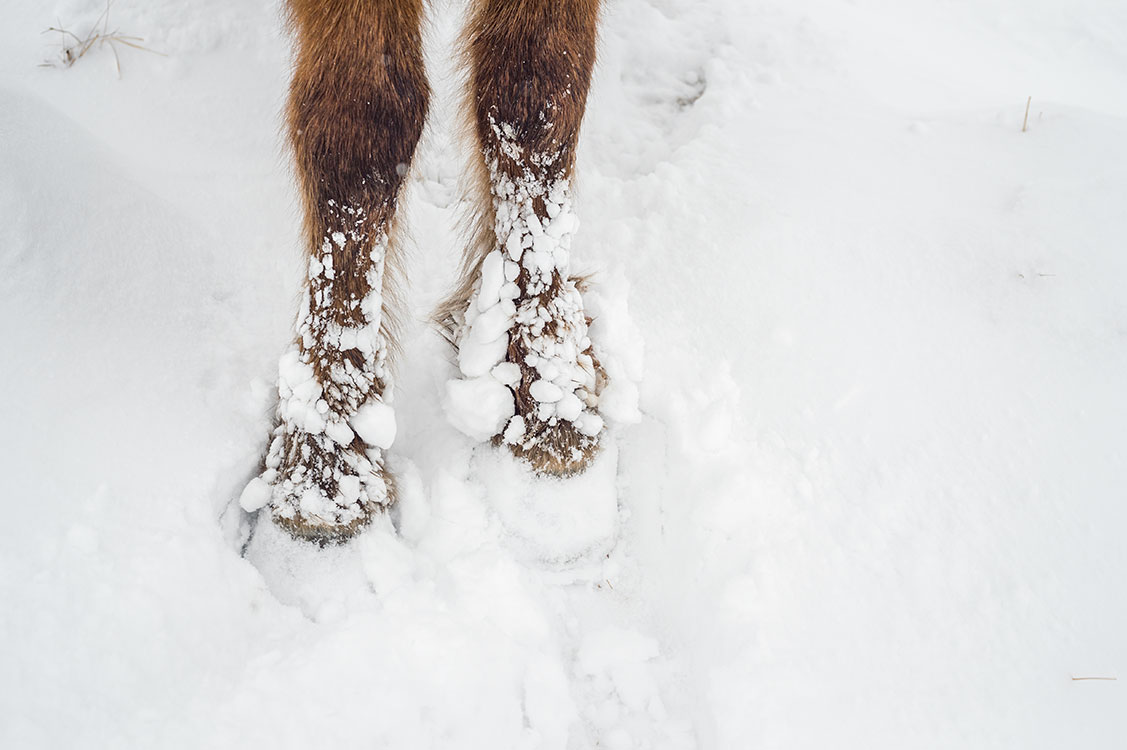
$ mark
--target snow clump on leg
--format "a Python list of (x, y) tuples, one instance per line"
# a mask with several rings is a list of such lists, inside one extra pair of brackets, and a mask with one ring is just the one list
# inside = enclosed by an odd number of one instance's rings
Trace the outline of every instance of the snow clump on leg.
[[(269, 506), (274, 521), (296, 537), (324, 543), (345, 541), (370, 521), (375, 509), (391, 504), (394, 492), (383, 466), (383, 451), (390, 447), (396, 434), (393, 410), (382, 398), (388, 385), (387, 342), (381, 329), (383, 273), (389, 241), (382, 231), (369, 243), (364, 210), (330, 204), (344, 220), (345, 231), (330, 232), (309, 262), (309, 285), (297, 323), (297, 341), (279, 362), (277, 422), (261, 475), (250, 483), (240, 500), (245, 510)], [(356, 269), (351, 280), (337, 273), (344, 268)], [(351, 252), (348, 258), (333, 257)]]
[[(542, 474), (567, 475), (583, 471), (596, 451), (604, 424), (597, 410), (602, 371), (593, 353), (580, 291), (569, 274), (571, 239), (579, 224), (572, 210), (569, 179), (542, 180), (529, 171), (516, 180), (500, 168), (498, 158), (487, 159), (492, 185), (497, 247), (483, 259), (473, 293), (456, 334), (459, 370), (464, 379), (448, 384), (446, 409), (452, 423), (470, 437), (503, 443)], [(494, 125), (501, 151), (511, 160), (521, 155), (510, 127)], [(550, 172), (554, 157), (531, 155), (531, 160), (541, 174)], [(509, 399), (499, 397), (501, 387), (508, 392)]]

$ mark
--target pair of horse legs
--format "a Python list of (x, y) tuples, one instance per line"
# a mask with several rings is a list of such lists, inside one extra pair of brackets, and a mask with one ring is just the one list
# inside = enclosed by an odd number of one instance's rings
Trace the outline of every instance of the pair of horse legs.
[[(347, 539), (394, 499), (394, 486), (384, 467), (384, 454), (394, 437), (396, 421), (385, 399), (389, 385), (389, 354), (396, 344), (387, 302), (395, 294), (396, 205), (424, 125), (429, 97), (422, 52), (423, 0), (289, 0), (298, 49), (287, 114), (303, 205), (309, 277), (297, 323), (295, 344), (280, 361), (278, 420), (261, 475), (253, 483), (251, 507), (268, 504), (274, 521), (295, 536), (323, 543)], [(541, 473), (565, 475), (583, 470), (596, 450), (603, 425), (596, 408), (601, 372), (592, 352), (580, 295), (568, 272), (568, 250), (576, 222), (571, 212), (569, 183), (595, 55), (598, 0), (472, 0), (464, 44), (470, 72), (469, 95), (483, 231), (468, 250), (461, 285), (439, 312), (457, 349), (461, 380), (450, 384), (451, 420), (469, 435), (503, 444)]]

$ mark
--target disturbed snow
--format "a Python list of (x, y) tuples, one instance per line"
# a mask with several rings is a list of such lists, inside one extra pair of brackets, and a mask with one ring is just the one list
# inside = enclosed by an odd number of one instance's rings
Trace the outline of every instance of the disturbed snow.
[[(1127, 303), (1122, 293), (1127, 229), (1127, 8), (1120, 2), (609, 0), (572, 203), (583, 227), (572, 236), (571, 269), (598, 272), (584, 300), (610, 381), (598, 407), (614, 426), (592, 471), (571, 482), (536, 482), (504, 455), (473, 440), (502, 421), (487, 389), (452, 398), (481, 408), (453, 428), (443, 410), (449, 381), (474, 389), (424, 319), (453, 282), (461, 238), (455, 228), (458, 167), (449, 48), (462, 2), (436, 0), (427, 45), (437, 104), (407, 195), (411, 284), (392, 424), (385, 413), (349, 423), (388, 443), (400, 504), (352, 545), (321, 551), (293, 544), (264, 522), (246, 545), (249, 518), (237, 500), (267, 447), (278, 358), (290, 342), (304, 276), (295, 199), (276, 129), (286, 86), (287, 48), (276, 0), (115, 2), (112, 24), (165, 55), (122, 48), (120, 81), (108, 50), (97, 47), (70, 70), (41, 70), (47, 25), (87, 27), (103, 9), (100, 0), (15, 1), (0, 33), (0, 409), (7, 429), (0, 464), (5, 520), (0, 556), (0, 747), (732, 748), (1093, 747), (1112, 745), (1127, 732), (1122, 681), (1072, 681), (1127, 672), (1123, 471), (1127, 429)], [(513, 373), (483, 369), (500, 387)]]

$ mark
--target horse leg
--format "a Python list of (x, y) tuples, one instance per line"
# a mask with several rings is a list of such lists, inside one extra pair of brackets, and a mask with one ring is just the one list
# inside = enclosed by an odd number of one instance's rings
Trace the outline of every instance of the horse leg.
[(296, 63), (289, 95), (287, 121), (303, 206), (308, 278), (296, 326), (296, 342), (280, 361), (278, 420), (257, 490), (268, 497), (273, 520), (296, 537), (324, 543), (344, 541), (367, 523), (376, 509), (393, 502), (393, 486), (383, 467), (383, 453), (394, 436), (394, 416), (383, 400), (389, 384), (389, 351), (394, 344), (387, 306), (397, 249), (393, 224), (398, 195), (424, 124), (429, 93), (423, 63), (420, 29), (423, 0), (290, 0), (289, 10), (297, 38)]
[(476, 0), (465, 39), (471, 70), (473, 129), (480, 155), (481, 182), (488, 187), (490, 236), (478, 252), (468, 256), (463, 289), (446, 308), (455, 322), (460, 368), (466, 379), (490, 377), (511, 388), (514, 401), (513, 416), (493, 436), (543, 474), (568, 475), (584, 470), (597, 450), (603, 423), (596, 410), (601, 371), (593, 355), (581, 295), (569, 273), (569, 247), (577, 222), (572, 212), (570, 180), (594, 62), (599, 0)]

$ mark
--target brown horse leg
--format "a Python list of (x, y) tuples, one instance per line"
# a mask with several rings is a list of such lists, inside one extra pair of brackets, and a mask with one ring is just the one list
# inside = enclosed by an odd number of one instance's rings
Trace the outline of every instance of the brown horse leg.
[(428, 98), (420, 36), (422, 0), (290, 0), (291, 19), (297, 35), (296, 64), (290, 90), (287, 119), (304, 209), (304, 240), (308, 253), (308, 281), (296, 327), (296, 342), (280, 363), (278, 422), (254, 495), (268, 499), (274, 521), (295, 536), (323, 543), (343, 541), (365, 525), (377, 508), (393, 502), (393, 487), (383, 468), (383, 453), (394, 435), (394, 417), (383, 399), (389, 380), (388, 349), (392, 345), (386, 303), (391, 292), (388, 274), (396, 256), (393, 222), (397, 198), (424, 124)]
[(514, 416), (500, 425), (494, 441), (503, 442), (541, 473), (568, 475), (584, 470), (597, 450), (603, 423), (596, 411), (601, 370), (593, 356), (580, 294), (569, 274), (569, 247), (577, 223), (571, 211), (570, 180), (594, 62), (599, 0), (477, 0), (465, 41), (470, 62), (474, 129), (491, 200), (492, 240), (470, 262), (460, 310), (450, 309), (458, 325), (459, 366), (466, 379), (491, 377), (512, 388), (515, 402)]

